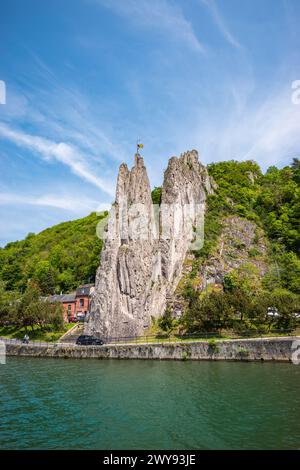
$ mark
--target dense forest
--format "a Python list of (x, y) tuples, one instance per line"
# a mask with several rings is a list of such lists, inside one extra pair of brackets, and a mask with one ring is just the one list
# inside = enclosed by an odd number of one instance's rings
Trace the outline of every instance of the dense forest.
[(266, 285), (270, 288), (278, 283), (278, 287), (284, 287), (300, 295), (300, 163), (299, 159), (294, 159), (291, 165), (279, 170), (272, 165), (263, 176), (258, 165), (252, 161), (244, 162), (225, 162), (209, 165), (208, 169), (218, 186), (215, 195), (209, 197), (208, 214), (205, 225), (206, 241), (200, 256), (208, 255), (211, 244), (221, 228), (222, 218), (227, 215), (234, 214), (255, 222), (257, 226), (263, 229), (268, 239), (268, 254), (271, 264), (279, 266), (274, 279), (266, 278)]
[[(192, 268), (184, 278), (180, 285), (177, 293), (185, 299), (185, 311), (183, 317), (178, 322), (171, 320), (171, 312), (167, 311), (161, 323), (167, 328), (178, 327), (189, 333), (204, 330), (262, 328), (268, 327), (285, 328), (293, 328), (299, 323), (300, 297), (300, 161), (294, 158), (292, 164), (281, 169), (271, 166), (264, 175), (257, 164), (252, 161), (239, 162), (233, 161), (215, 163), (208, 166), (209, 173), (217, 184), (214, 195), (208, 196), (208, 204), (205, 223), (205, 239), (203, 248), (194, 254)], [(223, 273), (222, 284), (212, 284), (203, 289), (199, 289), (203, 266), (215, 263), (219, 257), (226, 266), (226, 257), (223, 245), (229, 232), (230, 249), (227, 255), (238, 259), (233, 260), (236, 268)], [(234, 231), (240, 234), (243, 227), (254, 228), (254, 236), (247, 250), (246, 243), (248, 232), (244, 240), (234, 238)], [(268, 309), (275, 313), (274, 317), (266, 316)], [(239, 230), (235, 227), (227, 228), (233, 221)], [(223, 243), (220, 249), (220, 239)]]
[(62, 223), (47, 229), (38, 234), (29, 233), (24, 240), (8, 243), (5, 247), (0, 249), (0, 280), (4, 282), (7, 290), (24, 292), (29, 280), (35, 281), (43, 294), (50, 294), (74, 290), (80, 283), (94, 282), (96, 270), (99, 264), (102, 245), (102, 240), (97, 237), (96, 230), (97, 224), (107, 215), (107, 211), (100, 216), (93, 213), (81, 219)]

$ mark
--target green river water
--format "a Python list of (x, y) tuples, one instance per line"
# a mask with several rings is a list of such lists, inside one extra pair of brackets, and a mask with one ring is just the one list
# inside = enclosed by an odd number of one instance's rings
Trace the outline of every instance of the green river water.
[(275, 363), (204, 362), (88, 360), (25, 358), (8, 357), (5, 365), (0, 365), (0, 449), (7, 449), (229, 449), (300, 449), (300, 366)]

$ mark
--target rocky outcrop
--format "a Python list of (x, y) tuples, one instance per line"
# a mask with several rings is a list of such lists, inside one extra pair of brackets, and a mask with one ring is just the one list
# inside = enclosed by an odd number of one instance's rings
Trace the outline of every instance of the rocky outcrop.
[(247, 277), (249, 285), (261, 285), (263, 277), (269, 269), (267, 255), (267, 242), (263, 230), (255, 223), (239, 216), (230, 215), (225, 217), (221, 221), (221, 232), (219, 237), (211, 251), (208, 257), (200, 262), (191, 254), (190, 259), (185, 259), (184, 274), (173, 298), (173, 302), (170, 306), (175, 315), (173, 304), (177, 304), (181, 303), (181, 313), (186, 309), (186, 303), (183, 299), (183, 292), (185, 288), (191, 281), (190, 273), (192, 270), (196, 273), (193, 277), (193, 287), (200, 292), (204, 291), (208, 288), (217, 289), (223, 289), (224, 277), (228, 275), (236, 275), (240, 281)]
[(185, 152), (178, 158), (171, 158), (164, 176), (161, 204), (158, 208), (152, 205), (150, 185), (142, 157), (136, 153), (134, 167), (130, 172), (125, 164), (121, 165), (117, 181), (116, 198), (109, 216), (100, 266), (97, 272), (95, 288), (91, 304), (91, 314), (85, 330), (90, 334), (97, 334), (105, 338), (140, 335), (150, 326), (151, 317), (158, 317), (164, 312), (168, 298), (172, 296), (180, 278), (185, 257), (189, 248), (193, 247), (197, 249), (201, 246), (203, 239), (202, 234), (206, 196), (213, 191), (206, 168), (198, 160), (197, 151)]
[(173, 318), (180, 318), (184, 312), (188, 309), (188, 300), (185, 293), (187, 288), (191, 286), (199, 293), (209, 290), (214, 290), (218, 291), (223, 290), (225, 276), (230, 275), (232, 279), (239, 280), (240, 283), (246, 280), (249, 287), (252, 285), (253, 289), (262, 288), (262, 283), (264, 276), (271, 267), (268, 263), (268, 259), (267, 255), (268, 245), (264, 232), (255, 222), (236, 215), (229, 215), (224, 217), (220, 220), (221, 226), (220, 234), (214, 245), (210, 250), (209, 255), (204, 259), (197, 258), (193, 253), (189, 253), (184, 262), (181, 279), (172, 298), (168, 303), (167, 307), (171, 311)]
[(242, 279), (242, 270), (248, 270), (247, 277), (250, 278), (251, 274), (261, 280), (267, 271), (267, 242), (264, 236), (263, 230), (256, 225), (258, 224), (238, 216), (227, 216), (222, 222), (222, 229), (221, 234), (215, 248), (211, 254), (201, 267), (199, 275), (201, 290), (206, 289), (208, 285), (223, 285), (224, 276), (234, 272), (239, 272)]

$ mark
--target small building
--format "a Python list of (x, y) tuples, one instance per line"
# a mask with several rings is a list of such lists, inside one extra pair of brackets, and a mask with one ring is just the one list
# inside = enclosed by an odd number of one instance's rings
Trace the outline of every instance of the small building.
[(49, 302), (59, 302), (63, 304), (64, 322), (70, 322), (83, 321), (88, 312), (89, 312), (91, 295), (94, 289), (94, 284), (84, 284), (86, 285), (79, 286), (75, 292), (67, 294), (53, 295), (49, 298)]
[(86, 284), (77, 288), (75, 295), (75, 303), (76, 319), (79, 320), (84, 320), (84, 319), (86, 315), (89, 311), (90, 305), (90, 299), (92, 294), (94, 290), (94, 284)]
[(63, 307), (63, 311), (64, 319), (65, 322), (71, 322), (75, 321), (76, 315), (76, 296), (75, 292), (73, 293), (67, 294), (53, 295), (47, 299), (51, 302), (58, 302), (62, 303)]

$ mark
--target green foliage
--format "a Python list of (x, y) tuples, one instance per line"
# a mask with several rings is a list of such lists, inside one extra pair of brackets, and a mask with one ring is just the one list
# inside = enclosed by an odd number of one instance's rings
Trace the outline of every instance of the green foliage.
[(277, 329), (287, 329), (296, 327), (297, 321), (295, 314), (300, 312), (300, 300), (299, 296), (285, 289), (279, 288), (273, 291), (269, 296), (268, 300), (269, 306), (275, 307), (279, 315), (273, 319), (269, 319), (269, 324)]
[(296, 293), (300, 294), (300, 262), (299, 258), (300, 250), (300, 180), (299, 176), (300, 172), (298, 159), (294, 158), (293, 163), (289, 166), (285, 167), (280, 170), (274, 166), (270, 167), (266, 173), (260, 180), (260, 190), (258, 193), (255, 205), (255, 209), (270, 240), (270, 259), (272, 267), (271, 272), (268, 273), (265, 280), (265, 285), (269, 288), (284, 288)]
[[(223, 328), (238, 331), (250, 328), (254, 329), (270, 327), (277, 329), (286, 329), (295, 328), (297, 324), (297, 318), (295, 314), (300, 312), (300, 296), (285, 289), (276, 289), (272, 292), (264, 291), (255, 291), (243, 288), (243, 286), (233, 287), (231, 286), (229, 290), (207, 292), (201, 295), (197, 294), (193, 294), (189, 301), (189, 306), (182, 319), (182, 323), (188, 333), (196, 333), (206, 331), (216, 331)], [(275, 308), (279, 315), (273, 318), (268, 317), (267, 312), (270, 307)]]
[(0, 325), (6, 324), (8, 322), (16, 316), (18, 299), (19, 297), (17, 293), (12, 291), (7, 291), (4, 281), (0, 281)]
[(224, 291), (231, 292), (238, 287), (239, 284), (237, 275), (233, 272), (230, 273), (225, 275), (223, 279), (223, 283)]
[(270, 265), (268, 271), (263, 279), (263, 285), (265, 289), (272, 290), (276, 288), (283, 288), (288, 289), (296, 294), (300, 294), (300, 259), (295, 253), (291, 252), (279, 251), (279, 252), (274, 248), (270, 258)]
[(223, 288), (225, 292), (234, 292), (238, 289), (240, 289), (247, 293), (248, 292), (252, 292), (254, 293), (260, 290), (261, 286), (261, 278), (259, 270), (254, 264), (249, 263), (245, 263), (238, 268), (232, 269), (230, 273), (224, 275), (223, 282)]
[(56, 341), (69, 329), (75, 325), (71, 323), (69, 324), (64, 324), (62, 328), (53, 330), (55, 329), (52, 324), (47, 325), (42, 328), (37, 325), (33, 328), (35, 329), (29, 331), (27, 328), (16, 325), (10, 325), (0, 326), (0, 337), (19, 339), (23, 340), (25, 333), (29, 334), (30, 341), (44, 341), (49, 342)]
[(292, 162), (291, 166), (293, 170), (293, 179), (299, 186), (300, 182), (300, 160), (297, 158), (293, 158), (293, 162)]
[(190, 353), (186, 351), (183, 351), (181, 356), (182, 360), (183, 361), (187, 361), (189, 359), (190, 355)]
[(172, 328), (173, 324), (173, 321), (172, 314), (171, 310), (167, 308), (163, 316), (158, 319), (158, 325), (162, 330), (167, 332), (168, 331)]
[(43, 293), (44, 294), (53, 294), (55, 290), (56, 284), (56, 271), (51, 265), (49, 261), (44, 260), (38, 262), (33, 275), (33, 279), (37, 284)]
[(62, 329), (63, 323), (63, 306), (59, 303), (51, 303), (41, 297), (41, 290), (32, 282), (30, 282), (23, 295), (18, 295), (10, 291), (6, 291), (1, 284), (0, 287), (0, 325), (14, 325), (20, 328), (25, 328), (38, 326), (42, 329), (48, 325), (51, 325), (52, 330), (57, 330)]
[(210, 354), (214, 354), (219, 352), (220, 349), (217, 343), (215, 338), (210, 338), (208, 342), (208, 350)]
[(222, 205), (218, 200), (217, 195), (209, 195), (208, 198), (207, 213), (206, 211), (204, 230), (204, 245), (202, 249), (195, 253), (196, 257), (200, 261), (208, 257), (211, 252), (215, 246), (222, 229), (222, 214), (224, 209)]
[(255, 208), (259, 216), (270, 239), (283, 245), (287, 251), (292, 251), (300, 256), (300, 201), (299, 160), (295, 159), (290, 167), (285, 167), (280, 170), (275, 167), (270, 167), (266, 173), (261, 179), (261, 190), (257, 197)]
[(61, 291), (66, 292), (75, 288), (80, 284), (94, 281), (96, 270), (99, 264), (102, 242), (96, 235), (96, 225), (107, 215), (106, 211), (100, 217), (93, 213), (84, 218), (60, 224), (47, 229), (36, 235), (30, 233), (24, 240), (10, 243), (0, 250), (0, 280), (4, 281), (8, 290), (17, 290), (24, 292), (27, 286), (28, 279), (32, 279), (39, 286), (41, 293), (46, 295)]
[(162, 191), (162, 187), (155, 187), (152, 191), (151, 195), (152, 197), (152, 203), (160, 205), (161, 203)]
[(231, 160), (231, 161), (215, 163), (207, 166), (209, 173), (214, 179), (218, 186), (216, 191), (216, 195), (219, 212), (226, 214), (236, 214), (253, 220), (257, 220), (257, 216), (254, 210), (254, 206), (256, 201), (259, 182), (262, 175), (260, 168), (255, 162), (251, 161), (239, 162)]
[(256, 248), (251, 248), (250, 250), (249, 248), (248, 254), (250, 258), (257, 258), (255, 257), (259, 256), (260, 253), (258, 249)]
[(247, 358), (249, 355), (249, 350), (248, 350), (245, 348), (241, 346), (242, 347), (238, 347), (238, 355), (242, 358)]
[(213, 195), (209, 195), (207, 199), (207, 210), (205, 218), (204, 235), (204, 247), (195, 255), (198, 259), (203, 260), (207, 258), (213, 250), (216, 244), (222, 230), (222, 222), (225, 216), (232, 215), (238, 215), (256, 221), (258, 220), (254, 207), (259, 186), (258, 182), (262, 175), (259, 166), (253, 161), (238, 162), (233, 161), (214, 163), (208, 166), (209, 173), (217, 184)]
[[(269, 320), (266, 316), (267, 308), (275, 305), (280, 314), (273, 322), (273, 326), (285, 328), (293, 327), (295, 320), (293, 313), (299, 311), (300, 277), (300, 261), (299, 257), (300, 239), (300, 161), (294, 158), (292, 165), (279, 170), (273, 166), (263, 176), (258, 165), (253, 161), (241, 162), (232, 161), (215, 163), (208, 166), (209, 173), (217, 184), (214, 195), (208, 196), (205, 223), (205, 240), (203, 248), (197, 253), (192, 270), (189, 276), (190, 282), (186, 283), (183, 294), (187, 302), (187, 310), (182, 320), (187, 331), (191, 332), (230, 327), (239, 328), (265, 326), (269, 324)], [(196, 277), (203, 262), (209, 258), (216, 246), (222, 231), (223, 220), (230, 215), (238, 215), (255, 222), (260, 230), (264, 230), (268, 239), (267, 272), (263, 278), (253, 263), (247, 263), (225, 275), (223, 282), (223, 291), (206, 293), (201, 295), (194, 290), (192, 280)], [(259, 256), (259, 252), (255, 247), (248, 251), (249, 260)], [(253, 243), (259, 243), (258, 231)]]
[(188, 307), (181, 321), (188, 333), (191, 333), (205, 331), (215, 331), (221, 328), (226, 322), (228, 309), (226, 296), (214, 291), (207, 295), (201, 298), (199, 294), (195, 291), (192, 293), (187, 289), (185, 292), (185, 297), (188, 302)]
[[(294, 159), (291, 165), (280, 170), (273, 166), (263, 176), (258, 165), (252, 161), (240, 162), (232, 161), (215, 163), (208, 166), (209, 173), (218, 185), (214, 195), (208, 197), (208, 209), (205, 224), (205, 241), (204, 246), (197, 255), (204, 260), (211, 252), (215, 245), (222, 228), (222, 219), (228, 215), (238, 215), (253, 221), (262, 226), (268, 235), (270, 242), (281, 246), (281, 251), (292, 252), (299, 256), (300, 252), (300, 164), (298, 159)], [(295, 278), (286, 286), (295, 290)], [(298, 276), (296, 284), (300, 285), (300, 280)], [(256, 256), (253, 251), (249, 256)], [(285, 261), (280, 259), (276, 262)]]

